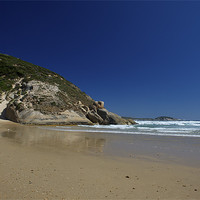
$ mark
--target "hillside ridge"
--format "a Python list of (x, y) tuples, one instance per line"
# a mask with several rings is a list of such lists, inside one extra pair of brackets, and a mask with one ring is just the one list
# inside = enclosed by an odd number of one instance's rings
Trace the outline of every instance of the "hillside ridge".
[(58, 74), (47, 69), (8, 55), (0, 54), (0, 105), (1, 117), (16, 122), (24, 124), (95, 124), (93, 123), (102, 124), (134, 124), (134, 120), (126, 120), (115, 114), (110, 112), (104, 108), (104, 102), (100, 101), (95, 101), (89, 96), (83, 92), (76, 86)]

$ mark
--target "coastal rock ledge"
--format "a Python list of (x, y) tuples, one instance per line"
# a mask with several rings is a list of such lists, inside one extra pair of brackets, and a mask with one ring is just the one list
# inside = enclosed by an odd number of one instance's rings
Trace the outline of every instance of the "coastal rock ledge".
[(0, 54), (0, 118), (4, 118), (19, 123), (24, 124), (47, 125), (65, 125), (88, 124), (90, 125), (95, 124), (100, 124), (104, 125), (111, 124), (134, 124), (135, 122), (130, 120), (124, 119), (117, 115), (105, 109), (103, 101), (95, 101), (83, 92), (76, 86), (59, 75), (46, 69), (21, 60), (11, 56)]

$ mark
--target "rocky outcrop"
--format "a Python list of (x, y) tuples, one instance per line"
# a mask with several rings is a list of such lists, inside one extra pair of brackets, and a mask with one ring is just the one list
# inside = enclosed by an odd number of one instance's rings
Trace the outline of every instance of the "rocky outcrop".
[(102, 124), (103, 123), (103, 119), (93, 110), (91, 111), (89, 111), (86, 116), (87, 116), (87, 117), (91, 122), (96, 123)]
[(109, 120), (108, 119), (108, 116), (109, 112), (104, 108), (100, 109), (97, 109), (97, 112), (100, 117), (101, 115), (101, 118), (105, 121)]
[(127, 119), (125, 120), (129, 122), (129, 124), (138, 124), (132, 119), (128, 119), (130, 118)]
[(33, 111), (35, 110), (31, 109), (24, 110), (20, 112), (16, 112), (12, 107), (8, 107), (7, 110), (6, 114), (6, 118), (12, 120), (10, 121), (18, 122), (24, 124), (31, 124), (50, 125), (64, 125), (83, 124), (92, 124), (86, 117), (78, 115), (76, 112), (72, 111), (66, 111), (58, 115), (50, 114), (46, 115), (38, 111)]
[[(9, 102), (5, 111), (5, 118), (10, 120), (16, 122), (24, 124), (66, 124), (93, 124), (84, 114), (83, 110), (79, 109), (76, 105), (71, 104), (68, 100), (68, 95), (63, 93), (62, 92), (62, 96), (59, 96), (61, 92), (57, 86), (50, 85), (46, 83), (38, 81), (31, 81), (27, 83), (21, 82), (16, 83), (18, 89), (8, 93), (6, 98)], [(86, 106), (81, 106), (82, 109), (88, 107)]]
[(12, 104), (8, 106), (5, 111), (4, 117), (7, 119), (11, 120), (11, 121), (19, 123), (20, 122), (19, 117), (17, 111), (13, 105)]
[[(18, 89), (6, 96), (9, 101), (5, 113), (5, 118), (10, 120), (16, 122), (24, 124), (42, 124), (40, 125), (49, 124), (94, 124), (92, 123), (99, 124), (135, 124), (127, 120), (123, 119), (119, 116), (109, 111), (104, 108), (104, 103), (100, 102), (95, 102), (89, 107), (83, 104), (80, 100), (69, 108), (69, 102), (66, 102), (62, 99), (59, 98), (59, 89), (50, 85), (47, 85), (44, 83), (36, 81), (30, 81), (27, 85), (21, 84), (20, 88), (22, 88), (20, 95)], [(65, 94), (66, 101), (67, 101), (67, 94)]]
[(122, 125), (129, 124), (127, 125), (134, 124), (136, 123), (134, 121), (129, 119), (127, 120), (122, 118), (118, 115), (114, 113), (110, 112), (106, 109), (104, 107), (104, 102), (100, 101), (98, 102), (96, 101), (91, 108), (92, 111), (89, 111), (87, 115), (88, 118), (94, 123), (96, 123), (105, 125), (114, 124), (120, 124)]
[(17, 83), (14, 88), (18, 87), (16, 91), (15, 88), (13, 91), (7, 94), (7, 101), (9, 102), (5, 111), (5, 118), (10, 120), (16, 122), (24, 124), (60, 124), (58, 125), (67, 124), (107, 124), (133, 124), (133, 122), (123, 119), (119, 116), (115, 114), (110, 112), (104, 108), (104, 101), (94, 101), (90, 106), (84, 105), (80, 100), (74, 104), (70, 102), (67, 94), (62, 92), (61, 96), (61, 92), (57, 86), (48, 84), (43, 82), (33, 80), (25, 84), (23, 81)]
[(102, 109), (97, 109), (97, 112), (99, 116), (103, 119), (103, 124), (119, 124), (123, 125), (127, 124), (131, 125), (129, 124), (135, 124), (135, 122), (133, 121), (127, 120), (122, 118), (118, 115), (114, 113), (110, 112), (104, 108)]

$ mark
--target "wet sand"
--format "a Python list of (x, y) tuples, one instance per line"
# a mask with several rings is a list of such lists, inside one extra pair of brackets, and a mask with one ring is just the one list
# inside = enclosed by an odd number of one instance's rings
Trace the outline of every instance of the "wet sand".
[[(130, 136), (123, 135), (123, 141), (121, 136), (116, 136), (112, 134), (102, 134), (71, 133), (51, 131), (35, 127), (29, 127), (3, 121), (0, 122), (0, 199), (200, 199), (200, 170), (198, 162), (194, 165), (188, 165), (184, 162), (174, 162), (176, 157), (170, 160), (171, 154), (167, 156), (154, 155), (153, 150), (150, 154), (143, 150), (148, 142), (152, 143), (156, 143), (158, 147), (167, 142), (171, 143), (171, 139), (167, 138), (159, 139), (155, 139), (147, 137), (137, 137), (131, 144), (139, 144), (141, 147), (141, 152), (139, 146), (130, 150), (134, 146), (130, 146)], [(198, 142), (194, 145), (198, 150)], [(122, 139), (122, 144), (119, 143)], [(168, 150), (165, 154), (168, 155)]]

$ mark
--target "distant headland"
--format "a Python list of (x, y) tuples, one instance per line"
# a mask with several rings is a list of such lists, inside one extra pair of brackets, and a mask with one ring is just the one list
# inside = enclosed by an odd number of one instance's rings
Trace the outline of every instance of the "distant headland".
[(179, 121), (180, 119), (175, 118), (167, 116), (158, 116), (160, 117), (152, 118), (141, 118), (127, 117), (122, 117), (125, 119), (139, 120), (140, 122), (140, 120), (143, 121)]

